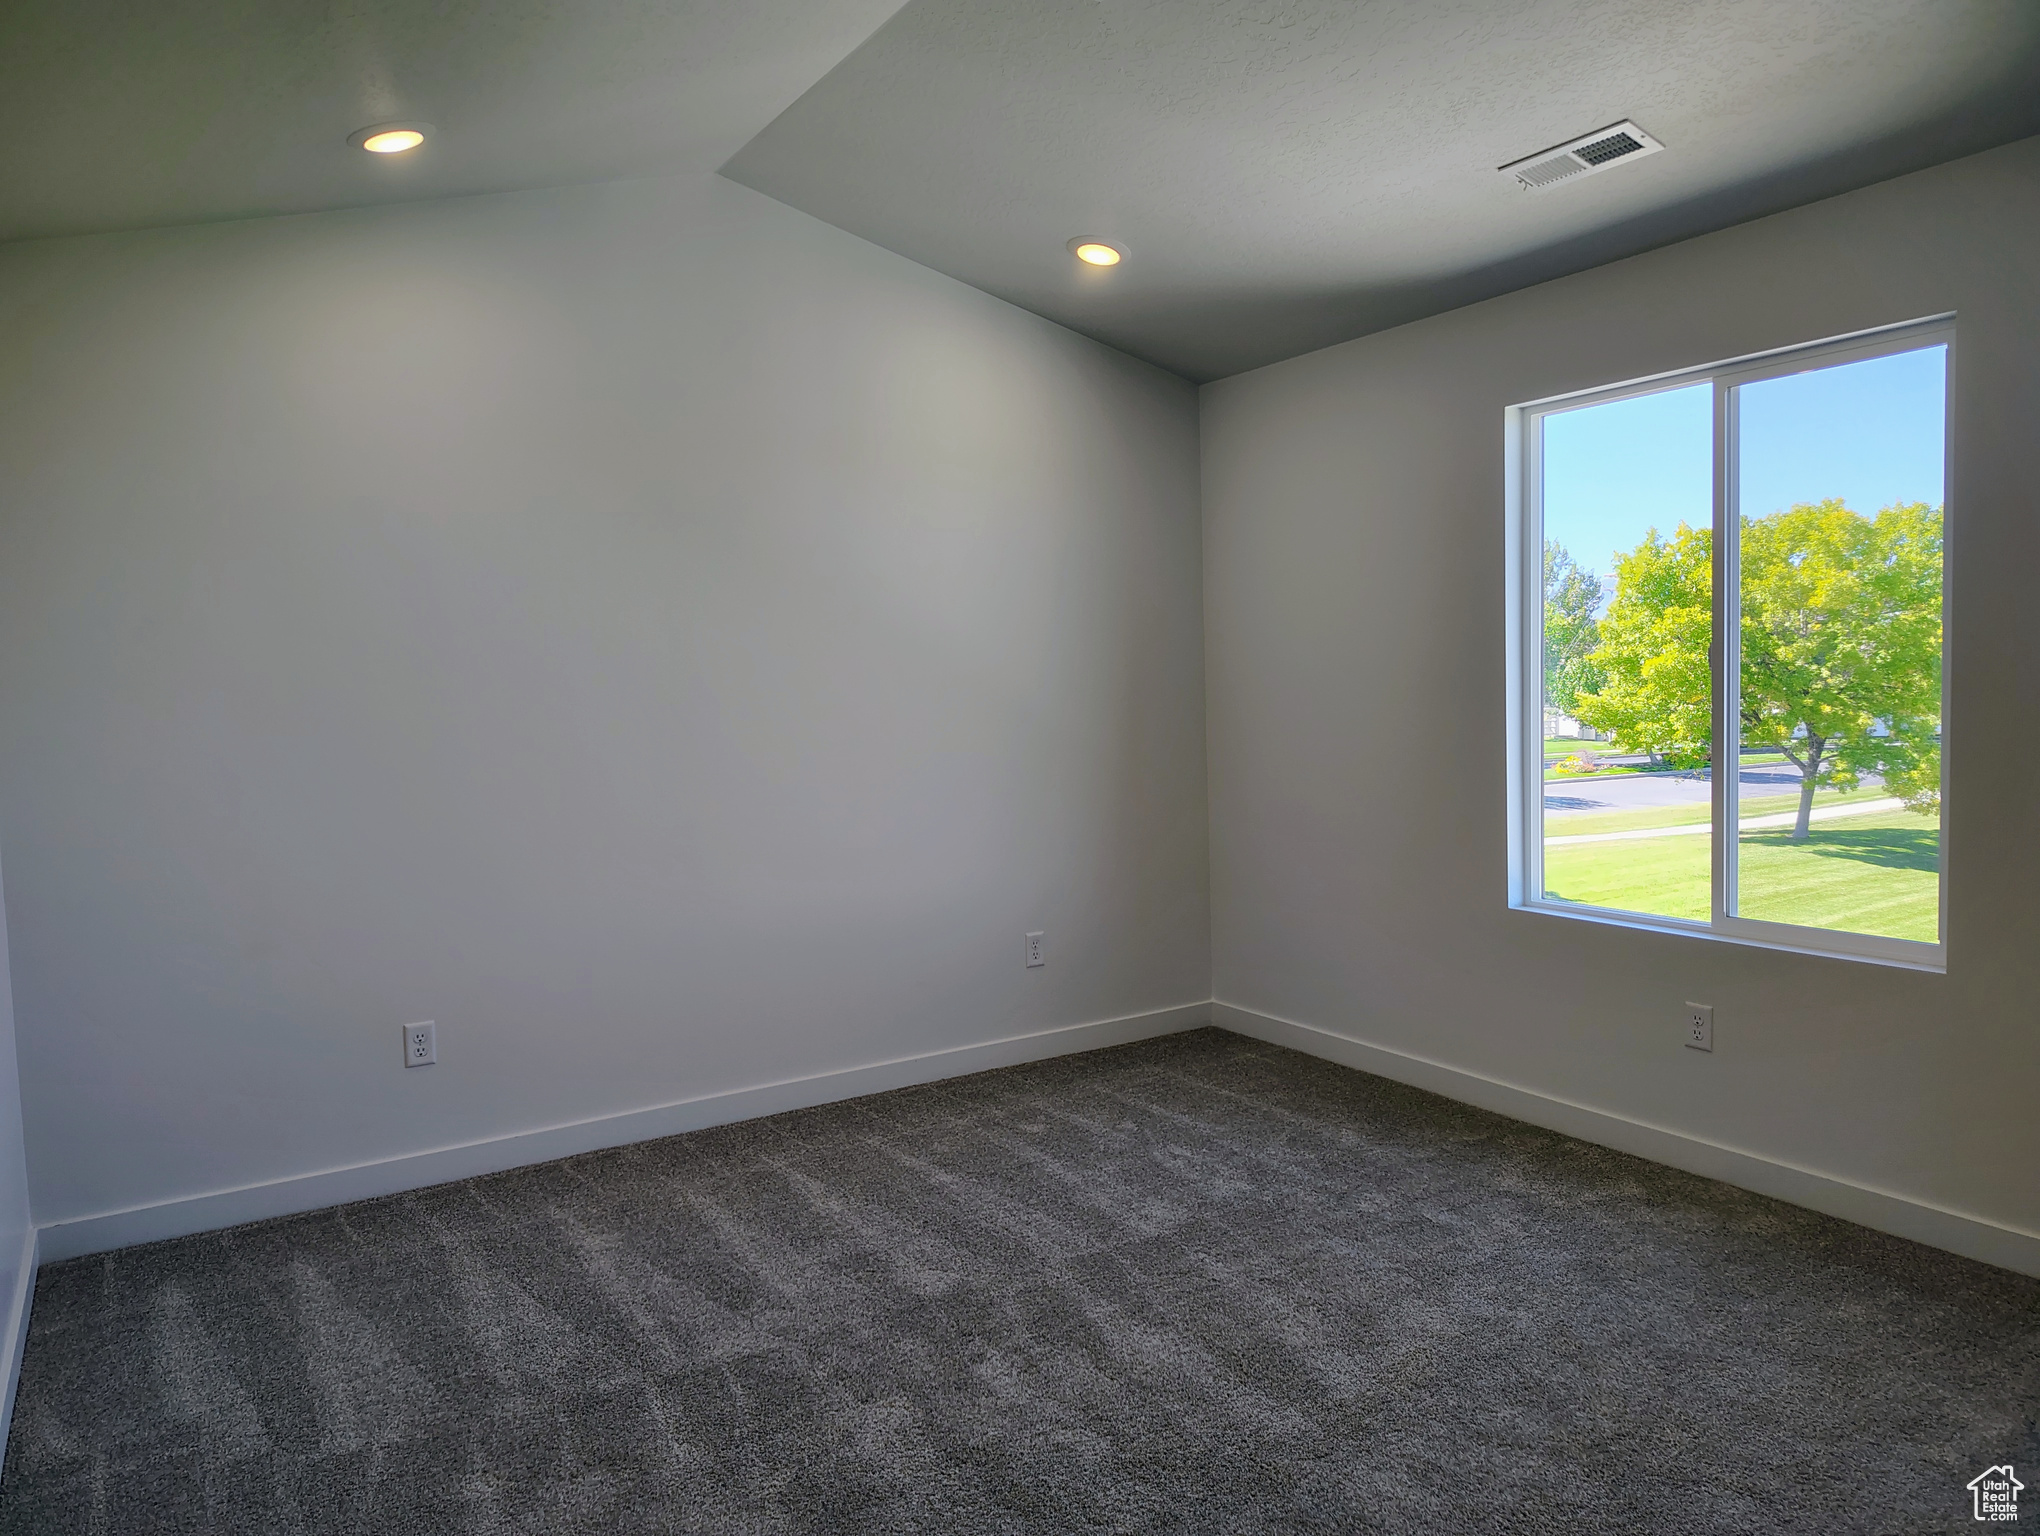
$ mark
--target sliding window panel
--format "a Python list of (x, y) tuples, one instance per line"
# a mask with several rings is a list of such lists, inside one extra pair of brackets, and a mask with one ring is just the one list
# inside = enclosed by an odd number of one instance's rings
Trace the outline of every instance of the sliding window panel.
[(1710, 918), (1712, 689), (1708, 655), (1712, 635), (1713, 387), (1705, 383), (1627, 392), (1535, 416), (1532, 483), (1542, 555), (1539, 704), (1525, 728), (1538, 742), (1524, 766), (1542, 781), (1534, 799), (1543, 902), (1706, 924)]
[(1941, 343), (1823, 356), (1817, 363), (1758, 370), (1729, 384), (1728, 525), (1735, 530), (1734, 596), (1732, 795), (1725, 797), (1735, 830), (1726, 901), (1734, 921), (1933, 945), (1942, 939), (1943, 563), (1948, 345)]

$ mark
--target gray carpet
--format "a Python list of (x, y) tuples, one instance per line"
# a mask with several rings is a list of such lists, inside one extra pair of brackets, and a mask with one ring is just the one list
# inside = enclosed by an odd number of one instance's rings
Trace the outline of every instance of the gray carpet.
[(4, 1533), (1001, 1532), (1903, 1532), (1971, 1529), (1965, 1482), (1995, 1460), (2040, 1486), (2040, 1284), (1216, 1031), (1200, 1031), (55, 1266), (41, 1272), (0, 1504)]

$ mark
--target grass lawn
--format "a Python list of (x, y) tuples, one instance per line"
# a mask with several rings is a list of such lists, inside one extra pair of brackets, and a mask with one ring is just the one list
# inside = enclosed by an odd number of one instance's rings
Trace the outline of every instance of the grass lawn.
[(1559, 772), (1548, 760), (1544, 772), (1544, 782), (1550, 783), (1585, 782), (1619, 775), (1643, 773), (1653, 771), (1648, 764), (1619, 764), (1600, 768), (1590, 774)]
[[(1805, 844), (1792, 844), (1789, 830), (1741, 833), (1739, 839), (1740, 914), (1749, 918), (1933, 942), (1938, 936), (1939, 825), (1934, 818), (1898, 811), (1814, 823)], [(1709, 837), (1691, 835), (1549, 848), (1545, 854), (1545, 884), (1551, 897), (1607, 908), (1705, 921), (1710, 909)]]
[(1589, 782), (1619, 775), (1635, 774), (1652, 771), (1647, 765), (1616, 765), (1600, 769), (1590, 774), (1568, 773), (1560, 772), (1547, 764), (1544, 774), (1544, 782), (1551, 784)]
[[(1544, 738), (1543, 755), (1547, 767), (1554, 762), (1576, 754), (1599, 757), (1636, 755), (1622, 751), (1614, 742), (1594, 742), (1564, 738)], [(1749, 751), (1742, 754), (1740, 760), (1743, 767), (1777, 765), (1785, 763), (1786, 759), (1780, 751)]]
[[(1570, 753), (1546, 757), (1544, 765), (1544, 779), (1546, 783), (1580, 782), (1619, 774), (1660, 773), (1670, 771), (1647, 762), (1623, 763), (1611, 763), (1590, 774), (1560, 772), (1555, 765), (1566, 760)], [(1786, 760), (1781, 756), (1763, 757), (1751, 755), (1741, 759), (1743, 768), (1781, 766)], [(1599, 754), (1594, 755), (1604, 763), (1607, 759)]]

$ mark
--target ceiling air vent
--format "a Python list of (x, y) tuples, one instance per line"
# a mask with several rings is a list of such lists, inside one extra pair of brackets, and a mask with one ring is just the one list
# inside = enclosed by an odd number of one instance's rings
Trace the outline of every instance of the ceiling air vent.
[(1538, 192), (1656, 152), (1664, 147), (1633, 122), (1624, 121), (1501, 167), (1500, 172), (1515, 179), (1526, 190)]

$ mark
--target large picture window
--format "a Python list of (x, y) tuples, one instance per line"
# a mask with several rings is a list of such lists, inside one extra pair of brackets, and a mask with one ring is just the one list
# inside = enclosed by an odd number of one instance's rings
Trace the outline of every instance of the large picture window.
[(1520, 564), (1512, 773), (1518, 791), (1511, 893), (1517, 905), (1932, 968), (1944, 964), (1945, 584), (1947, 389), (1954, 331), (1945, 319), (1518, 408), (1510, 414), (1519, 483), (1512, 516)]

